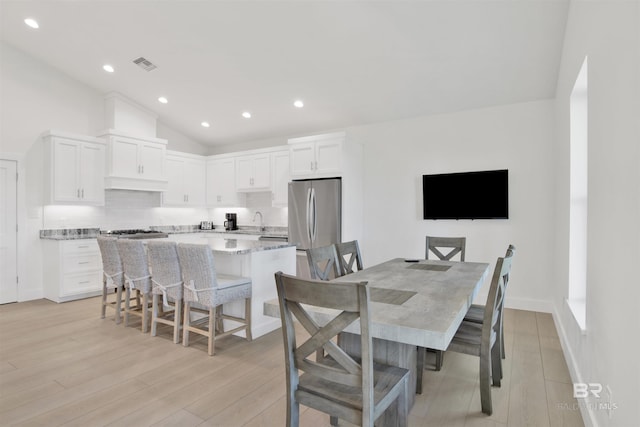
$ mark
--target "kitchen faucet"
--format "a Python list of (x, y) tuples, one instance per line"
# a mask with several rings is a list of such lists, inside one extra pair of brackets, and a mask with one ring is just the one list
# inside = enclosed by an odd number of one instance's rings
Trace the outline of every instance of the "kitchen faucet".
[(263, 223), (263, 215), (260, 211), (256, 211), (253, 218), (253, 222), (257, 221), (256, 220), (256, 216), (259, 215), (260, 215), (260, 231), (265, 231), (265, 227)]

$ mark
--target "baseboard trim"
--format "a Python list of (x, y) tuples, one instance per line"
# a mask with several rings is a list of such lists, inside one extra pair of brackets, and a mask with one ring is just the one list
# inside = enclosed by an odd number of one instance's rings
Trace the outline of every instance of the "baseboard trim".
[(553, 307), (551, 301), (545, 300), (538, 300), (526, 298), (511, 298), (507, 296), (505, 303), (505, 308), (539, 312), (548, 313), (552, 313)]

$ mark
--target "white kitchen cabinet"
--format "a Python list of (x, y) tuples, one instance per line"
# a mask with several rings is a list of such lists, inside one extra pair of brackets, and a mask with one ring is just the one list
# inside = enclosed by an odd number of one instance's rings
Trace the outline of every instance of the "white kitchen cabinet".
[(289, 145), (290, 163), (290, 175), (292, 179), (316, 178), (341, 176), (342, 172), (343, 146), (345, 138), (345, 133), (334, 133), (321, 135), (291, 139), (288, 141)]
[(236, 157), (212, 157), (208, 158), (206, 165), (206, 202), (208, 206), (217, 207), (223, 207), (244, 206), (246, 202), (244, 195), (237, 192), (235, 183), (236, 175)]
[(55, 302), (62, 302), (99, 295), (102, 291), (102, 264), (100, 252), (96, 239), (80, 239), (76, 240), (43, 240), (43, 270), (45, 274), (43, 278), (44, 297)]
[(43, 136), (44, 150), (44, 204), (59, 204), (92, 205), (97, 206), (104, 205), (104, 178), (105, 156), (105, 143), (99, 139), (59, 132), (48, 132)]
[(290, 172), (289, 151), (279, 151), (271, 154), (271, 168), (272, 182), (271, 186), (272, 192), (272, 206), (277, 207), (284, 207), (288, 206), (288, 184), (290, 181)]
[(200, 156), (177, 152), (167, 151), (165, 162), (168, 184), (167, 191), (163, 192), (163, 206), (181, 206), (185, 207), (196, 206), (204, 206), (206, 197), (206, 164), (204, 157)]
[(109, 189), (121, 189), (151, 191), (164, 191), (169, 187), (165, 169), (165, 158), (167, 141), (163, 139), (146, 137), (142, 138), (124, 134), (113, 130), (109, 130), (99, 135), (107, 141), (107, 171), (105, 181), (105, 187)]
[(269, 191), (271, 184), (271, 162), (269, 153), (259, 153), (261, 154), (244, 155), (236, 157), (236, 190), (241, 192), (262, 191)]

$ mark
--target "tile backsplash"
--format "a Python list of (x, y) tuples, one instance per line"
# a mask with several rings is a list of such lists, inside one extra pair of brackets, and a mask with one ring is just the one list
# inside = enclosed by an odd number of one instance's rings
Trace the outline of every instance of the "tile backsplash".
[(271, 207), (271, 192), (247, 193), (247, 207), (209, 208), (189, 208), (161, 207), (161, 194), (154, 192), (133, 191), (125, 190), (106, 190), (105, 195), (105, 206), (101, 207), (77, 206), (44, 206), (42, 229), (79, 228), (90, 228), (97, 227), (104, 230), (115, 229), (147, 228), (153, 225), (181, 225), (198, 224), (203, 220), (211, 220), (217, 225), (222, 226), (227, 212), (234, 212), (238, 214), (238, 222), (240, 226), (259, 225), (259, 219), (252, 221), (256, 211), (260, 211), (263, 215), (265, 225), (274, 226), (287, 226), (287, 208), (277, 208)]

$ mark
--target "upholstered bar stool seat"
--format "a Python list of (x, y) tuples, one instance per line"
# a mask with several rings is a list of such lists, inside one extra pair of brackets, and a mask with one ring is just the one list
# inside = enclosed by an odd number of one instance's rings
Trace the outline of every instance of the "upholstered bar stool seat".
[[(147, 243), (147, 251), (152, 277), (152, 305), (151, 336), (157, 336), (157, 327), (159, 323), (173, 327), (173, 343), (179, 343), (180, 335), (183, 300), (183, 287), (182, 276), (177, 251), (177, 246), (175, 242), (151, 241)], [(171, 307), (170, 311), (165, 311), (165, 307)]]
[[(123, 264), (125, 285), (125, 328), (129, 323), (129, 319), (131, 314), (141, 317), (142, 321), (141, 329), (143, 333), (147, 333), (150, 317), (151, 292), (152, 288), (151, 279), (146, 253), (143, 242), (139, 240), (125, 239), (118, 239), (117, 244), (118, 250)], [(132, 291), (135, 295), (136, 302), (135, 306), (131, 306), (131, 297)]]
[[(122, 291), (124, 287), (124, 277), (122, 264), (116, 244), (117, 238), (110, 237), (98, 236), (97, 241), (101, 254), (103, 269), (103, 280), (101, 306), (101, 318), (105, 318), (106, 314), (106, 308), (108, 307), (115, 310), (115, 321), (118, 325), (121, 321)], [(109, 301), (108, 297), (109, 291), (115, 291), (116, 296), (114, 301)]]

